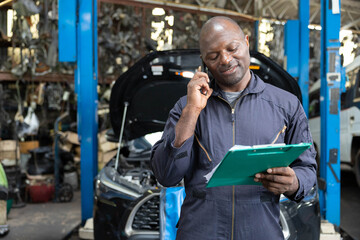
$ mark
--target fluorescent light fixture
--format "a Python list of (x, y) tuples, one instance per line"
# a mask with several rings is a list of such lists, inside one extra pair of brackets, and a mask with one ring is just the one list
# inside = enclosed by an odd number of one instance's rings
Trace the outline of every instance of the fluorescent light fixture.
[(321, 25), (309, 24), (308, 27), (308, 29), (313, 30), (319, 30), (319, 32), (322, 28)]
[(152, 15), (157, 16), (161, 16), (165, 15), (165, 12), (163, 8), (154, 8), (152, 11)]
[(16, 12), (14, 10), (10, 9), (7, 12), (7, 35), (8, 37), (12, 37), (13, 33), (12, 31), (13, 25), (13, 23), (14, 19), (13, 19)]

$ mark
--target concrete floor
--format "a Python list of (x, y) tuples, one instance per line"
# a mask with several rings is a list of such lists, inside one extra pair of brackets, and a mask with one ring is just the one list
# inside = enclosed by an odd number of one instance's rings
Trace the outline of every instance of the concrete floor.
[[(2, 239), (11, 240), (75, 240), (79, 239), (78, 234), (77, 227), (80, 223), (81, 219), (81, 204), (80, 191), (75, 191), (73, 200), (68, 203), (55, 203), (51, 202), (38, 204), (27, 203), (24, 208), (12, 208), (8, 217), (8, 222), (10, 229), (9, 234)], [(350, 171), (342, 169), (341, 174), (342, 181), (341, 186), (341, 221), (340, 228), (347, 234), (343, 235), (343, 239), (350, 240), (360, 240), (360, 230), (359, 226), (360, 212), (360, 188), (357, 186), (354, 174)]]
[(9, 234), (2, 239), (9, 240), (60, 240), (66, 238), (72, 230), (76, 228), (81, 222), (81, 203), (80, 190), (74, 192), (74, 196), (71, 202), (65, 203), (55, 203), (53, 202), (33, 204), (28, 202), (24, 208), (12, 208), (8, 216), (8, 223), (10, 230)]

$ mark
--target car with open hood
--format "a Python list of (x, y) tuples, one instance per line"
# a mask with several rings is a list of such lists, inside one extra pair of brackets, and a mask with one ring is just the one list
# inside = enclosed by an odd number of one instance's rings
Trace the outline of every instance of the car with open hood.
[[(95, 178), (94, 185), (95, 189), (94, 214), (94, 233), (95, 239), (160, 239), (162, 218), (160, 207), (160, 192), (165, 189), (156, 180), (149, 165), (153, 137), (162, 136), (155, 133), (162, 132), (170, 111), (178, 99), (186, 94), (187, 84), (198, 68), (202, 64), (199, 50), (195, 49), (184, 50), (154, 51), (142, 58), (118, 78), (112, 89), (110, 104), (110, 114), (112, 129), (107, 136), (108, 140), (121, 143), (116, 157), (108, 162)], [(306, 198), (298, 203), (291, 201), (282, 195), (280, 202), (280, 223), (282, 227), (285, 239), (295, 239), (318, 240), (320, 235), (320, 218), (318, 194), (315, 186)], [(251, 52), (251, 70), (266, 82), (293, 93), (301, 100), (301, 92), (296, 80), (277, 64), (263, 54), (256, 52)]]

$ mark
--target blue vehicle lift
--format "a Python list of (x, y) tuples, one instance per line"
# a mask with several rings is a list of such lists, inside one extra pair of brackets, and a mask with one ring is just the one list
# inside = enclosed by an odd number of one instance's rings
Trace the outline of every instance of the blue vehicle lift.
[[(286, 65), (286, 71), (296, 79), (299, 79), (299, 71), (300, 63), (299, 65), (301, 51), (300, 50), (300, 21), (298, 20), (288, 20), (285, 25), (284, 38), (285, 57)], [(305, 98), (308, 98), (308, 96), (302, 94), (302, 100), (304, 101)]]
[(308, 117), (309, 101), (309, 29), (308, 27), (309, 23), (310, 1), (299, 1), (299, 9), (298, 13), (299, 17), (300, 38), (301, 40), (299, 44), (300, 48), (299, 69), (299, 78), (298, 82), (301, 89), (303, 102), (304, 110)]
[(340, 99), (341, 77), (341, 67), (339, 51), (340, 45), (339, 37), (340, 25), (340, 0), (321, 0), (321, 24), (322, 28), (321, 37), (321, 59), (320, 74), (321, 78), (320, 101), (321, 127), (321, 154), (320, 179), (319, 183), (320, 189), (320, 202), (321, 214), (330, 222), (340, 227), (340, 115)]
[(288, 20), (285, 25), (284, 41), (285, 53), (286, 69), (294, 78), (298, 79), (298, 83), (300, 87), (302, 95), (302, 101), (304, 110), (308, 117), (309, 99), (309, 80), (308, 82), (309, 74), (309, 31), (308, 27), (309, 23), (309, 1), (299, 1), (299, 20)]
[(59, 61), (65, 62), (76, 63), (76, 68), (74, 82), (77, 96), (78, 116), (77, 115), (78, 127), (78, 134), (81, 145), (81, 205), (82, 223), (93, 216), (93, 198), (94, 194), (93, 187), (93, 180), (97, 173), (98, 169), (97, 158), (98, 142), (97, 138), (98, 126), (97, 107), (98, 103), (97, 88), (98, 77), (97, 70), (97, 0), (80, 0), (59, 0)]
[[(340, 0), (321, 0), (321, 23), (322, 27), (321, 38), (321, 106), (321, 149), (320, 178), (318, 182), (319, 188), (320, 205), (322, 217), (337, 226), (340, 225), (340, 147), (340, 114), (341, 71), (339, 51), (340, 43), (339, 39), (340, 23)], [(297, 78), (302, 92), (303, 107), (308, 116), (309, 96), (308, 97), (309, 60), (309, 32), (308, 28), (309, 20), (309, 1), (299, 1), (299, 20), (289, 20), (285, 25), (285, 50), (287, 71), (294, 77)]]

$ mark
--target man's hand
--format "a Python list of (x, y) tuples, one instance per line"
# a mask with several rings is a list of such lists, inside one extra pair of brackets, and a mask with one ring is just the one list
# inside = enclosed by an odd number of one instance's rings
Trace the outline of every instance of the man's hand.
[(208, 99), (211, 95), (213, 91), (209, 86), (209, 78), (207, 74), (203, 72), (200, 72), (200, 68), (194, 76), (190, 81), (187, 86), (187, 103), (182, 111), (181, 116), (175, 128), (175, 137), (174, 146), (179, 147), (189, 138), (194, 134), (195, 127), (199, 116), (201, 112), (205, 107)]
[(197, 109), (200, 113), (203, 108), (205, 108), (208, 99), (211, 95), (213, 90), (209, 87), (209, 78), (207, 74), (203, 72), (197, 71), (194, 76), (190, 81), (187, 86), (187, 107), (191, 107), (195, 110)]
[(298, 190), (299, 186), (298, 179), (293, 169), (289, 167), (281, 167), (277, 168), (272, 168), (268, 169), (266, 173), (257, 173), (255, 176), (254, 181), (257, 182), (261, 182), (263, 186), (273, 193), (278, 195), (283, 194), (290, 196), (294, 194)]

